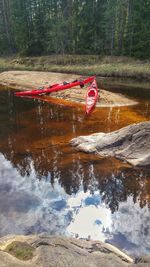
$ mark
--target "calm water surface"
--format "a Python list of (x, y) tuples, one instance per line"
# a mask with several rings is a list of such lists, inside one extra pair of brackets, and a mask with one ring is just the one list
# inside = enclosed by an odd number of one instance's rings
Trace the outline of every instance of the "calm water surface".
[(87, 135), (96, 132), (108, 132), (133, 123), (150, 120), (150, 97), (138, 99), (140, 101), (138, 105), (128, 107), (106, 108), (96, 108), (90, 117), (84, 118), (83, 105), (66, 103), (51, 99), (48, 103), (38, 99), (18, 98), (13, 96), (13, 91), (1, 89), (0, 98), (0, 236), (8, 234), (28, 234), (45, 232), (51, 234), (61, 234), (106, 241), (115, 245), (132, 255), (150, 254), (150, 170), (134, 168), (129, 165), (111, 158), (107, 159), (102, 159), (94, 155), (85, 154), (77, 151), (69, 145), (69, 141), (74, 137), (81, 135)]

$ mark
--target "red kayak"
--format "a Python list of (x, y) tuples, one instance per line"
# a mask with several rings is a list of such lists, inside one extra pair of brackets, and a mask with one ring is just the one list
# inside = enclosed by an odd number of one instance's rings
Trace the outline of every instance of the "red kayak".
[(15, 92), (15, 96), (31, 96), (47, 94), (58, 91), (67, 89), (80, 85), (82, 88), (84, 85), (85, 84), (91, 82), (95, 79), (95, 76), (92, 76), (87, 78), (82, 80), (83, 79), (76, 80), (72, 82), (65, 82), (61, 84), (56, 84), (48, 86), (46, 86), (41, 89), (32, 90), (17, 92)]
[(88, 87), (86, 97), (86, 113), (87, 115), (91, 113), (91, 112), (95, 106), (98, 99), (98, 88), (97, 83), (95, 77), (94, 79), (90, 86)]

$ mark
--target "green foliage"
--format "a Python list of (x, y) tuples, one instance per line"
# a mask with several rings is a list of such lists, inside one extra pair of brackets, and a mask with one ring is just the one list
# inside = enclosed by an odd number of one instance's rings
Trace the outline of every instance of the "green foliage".
[(19, 259), (22, 260), (28, 260), (33, 258), (34, 248), (30, 245), (29, 244), (24, 242), (15, 241), (10, 244), (9, 244), (5, 250), (7, 252)]
[(123, 55), (132, 56), (140, 58), (149, 58), (150, 54), (150, 30), (150, 22), (149, 18), (150, 10), (150, 0), (61, 0), (4, 0), (0, 0), (0, 55), (18, 52), (22, 55), (66, 54), (88, 54), (111, 55)]

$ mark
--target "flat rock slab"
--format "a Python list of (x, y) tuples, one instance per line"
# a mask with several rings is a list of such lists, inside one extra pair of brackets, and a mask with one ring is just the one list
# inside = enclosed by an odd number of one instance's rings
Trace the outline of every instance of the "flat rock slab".
[[(39, 235), (35, 235), (23, 236), (11, 235), (4, 237), (0, 238), (0, 266), (3, 267), (68, 267), (114, 267), (148, 267), (150, 262), (150, 257), (148, 256), (139, 258), (135, 260), (125, 254), (115, 247), (109, 244), (98, 241), (88, 241), (81, 239), (69, 238), (61, 236), (51, 236), (44, 234)], [(16, 256), (6, 252), (7, 248), (13, 242), (23, 242), (23, 243), (33, 247), (34, 251), (33, 257), (29, 260), (19, 260)]]
[(104, 157), (112, 156), (125, 161), (135, 166), (150, 166), (150, 121), (140, 123), (131, 125), (130, 125), (119, 130), (108, 133), (97, 133), (87, 136), (80, 136), (71, 140), (71, 144), (77, 148), (78, 150), (83, 151), (89, 153), (96, 153), (101, 156)]
[[(58, 266), (61, 267), (98, 267), (96, 266), (107, 267), (111, 266), (120, 267), (127, 266), (132, 263), (133, 263), (133, 259), (128, 256), (113, 246), (102, 242), (79, 240), (72, 238), (68, 238), (66, 237), (41, 235), (39, 236), (7, 236), (0, 239), (0, 266), (7, 267), (36, 267), (54, 267)], [(33, 247), (35, 251), (33, 258), (27, 261), (20, 260), (6, 252), (6, 247), (15, 241), (24, 242)]]
[[(36, 89), (39, 87), (45, 86), (50, 84), (61, 83), (64, 81), (73, 81), (73, 80), (81, 78), (79, 75), (68, 74), (58, 73), (47, 72), (33, 71), (8, 71), (0, 74), (0, 84), (18, 90), (27, 90)], [(96, 106), (99, 107), (121, 106), (132, 105), (137, 104), (137, 102), (126, 97), (120, 94), (109, 92), (105, 90), (100, 89), (100, 97), (98, 101)], [(51, 93), (50, 95), (51, 97), (60, 98), (71, 101), (75, 102), (84, 103), (85, 105), (85, 101), (87, 85), (85, 85), (85, 87), (81, 89), (79, 86), (73, 88), (55, 93)]]

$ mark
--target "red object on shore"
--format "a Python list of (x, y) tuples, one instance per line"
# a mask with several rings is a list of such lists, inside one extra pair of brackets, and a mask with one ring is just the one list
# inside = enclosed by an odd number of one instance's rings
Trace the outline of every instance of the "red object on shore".
[(76, 80), (72, 82), (65, 82), (61, 84), (56, 84), (49, 86), (45, 86), (44, 88), (40, 89), (24, 91), (19, 92), (15, 92), (15, 96), (26, 96), (43, 95), (48, 94), (53, 92), (57, 92), (58, 91), (67, 89), (80, 85), (81, 87), (85, 85), (84, 84), (91, 82), (95, 79), (95, 76), (92, 76), (85, 79), (82, 79)]
[(87, 89), (86, 100), (86, 114), (89, 115), (95, 106), (98, 99), (98, 88), (97, 83), (95, 77), (93, 81), (91, 84)]

